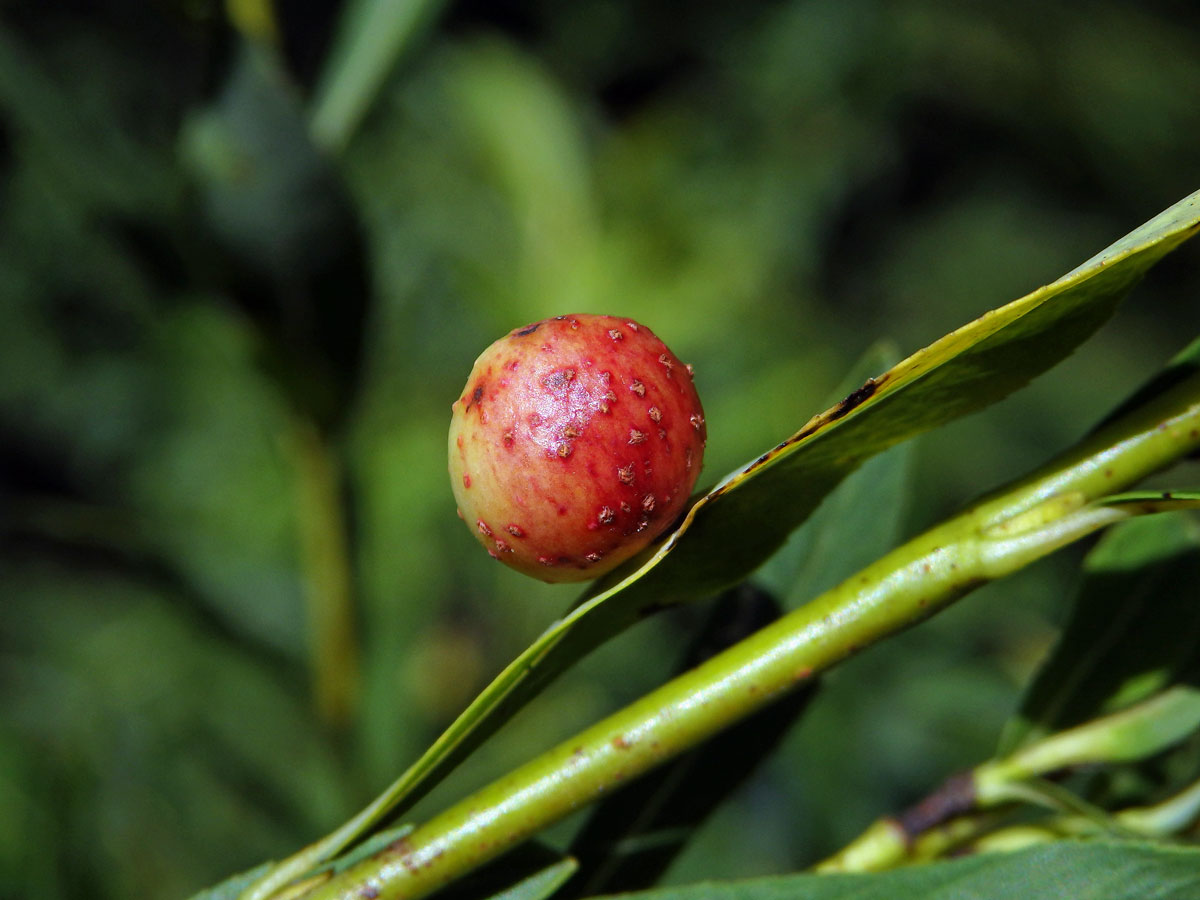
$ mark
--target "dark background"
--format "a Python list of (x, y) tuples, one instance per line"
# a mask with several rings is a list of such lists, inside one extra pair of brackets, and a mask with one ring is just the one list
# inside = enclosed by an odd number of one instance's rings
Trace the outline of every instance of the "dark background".
[[(444, 468), (449, 407), (479, 351), (506, 330), (555, 313), (611, 312), (640, 318), (695, 367), (711, 433), (703, 484), (776, 444), (823, 407), (856, 360), (881, 338), (907, 353), (989, 309), (1054, 279), (1200, 185), (1200, 8), (1189, 2), (1007, 4), (809, 0), (802, 2), (424, 2), (407, 26), (385, 3), (113, 2), (0, 4), (0, 896), (176, 898), (327, 832), (392, 780), (489, 679), (575, 597), (577, 588), (543, 586), (491, 563), (456, 518)], [(986, 757), (1066, 608), (1077, 551), (1037, 566), (839, 670), (773, 761), (716, 816), (667, 876), (675, 881), (789, 871), (832, 851), (872, 819), (927, 792), (943, 775)], [(1001, 406), (917, 442), (901, 533), (913, 532), (1069, 443), (1197, 332), (1200, 255), (1189, 246), (1156, 270), (1107, 329), (1058, 369)], [(583, 664), (523, 713), (423, 807), (428, 811), (657, 684), (673, 667), (694, 611), (644, 624)]]

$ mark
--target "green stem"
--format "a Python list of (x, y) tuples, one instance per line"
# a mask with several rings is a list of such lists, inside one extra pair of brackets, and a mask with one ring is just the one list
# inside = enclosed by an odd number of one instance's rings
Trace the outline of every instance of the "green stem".
[[(1090, 820), (1093, 830), (1127, 830), (1125, 824), (1044, 777), (1072, 767), (1125, 762), (1147, 758), (1188, 737), (1200, 727), (1200, 690), (1180, 684), (1136, 705), (1031, 743), (1006, 757), (987, 761), (968, 773), (949, 779), (943, 787), (913, 808), (917, 814), (878, 819), (857, 838), (813, 869), (818, 872), (880, 871), (912, 860), (928, 834), (935, 849), (950, 834), (959, 835), (959, 831), (945, 828), (965, 813), (960, 829), (968, 829), (981, 815), (1022, 801), (1077, 815), (1060, 821)], [(1187, 811), (1193, 795), (1187, 794), (1177, 804), (1146, 815), (1158, 815), (1162, 821), (1173, 821)], [(1149, 833), (1147, 826), (1134, 829), (1139, 834)], [(1018, 829), (1021, 841), (1029, 835)], [(1200, 791), (1194, 801), (1200, 807)]]
[(366, 895), (381, 900), (422, 896), (523, 841), (551, 823), (702, 740), (867, 645), (918, 622), (980, 584), (1016, 570), (1072, 540), (1121, 517), (1120, 508), (1083, 505), (1129, 485), (1200, 446), (1200, 375), (1192, 375), (1127, 417), (1113, 423), (1052, 464), (903, 545), (832, 590), (451, 807), (377, 855), (350, 867), (305, 896), (309, 900), (348, 900)]
[(1184, 685), (1177, 685), (1132, 707), (1045, 738), (1023, 748), (1006, 758), (985, 763), (975, 771), (976, 798), (982, 806), (1018, 799), (1014, 793), (1026, 780), (1084, 764), (1127, 762), (1146, 758), (1182, 740), (1200, 728), (1200, 690)]

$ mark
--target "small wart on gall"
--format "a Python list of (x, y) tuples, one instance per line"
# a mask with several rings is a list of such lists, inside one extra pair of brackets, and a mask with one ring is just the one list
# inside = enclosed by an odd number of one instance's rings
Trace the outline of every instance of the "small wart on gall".
[(707, 434), (703, 411), (691, 379), (692, 372), (646, 327), (626, 318), (581, 314), (552, 318), (514, 330), (480, 354), (453, 411), (449, 440), (449, 465), (452, 487), (461, 514), (486, 552), (508, 565), (541, 580), (559, 582), (589, 580), (609, 571), (647, 547), (680, 516), (695, 486)]

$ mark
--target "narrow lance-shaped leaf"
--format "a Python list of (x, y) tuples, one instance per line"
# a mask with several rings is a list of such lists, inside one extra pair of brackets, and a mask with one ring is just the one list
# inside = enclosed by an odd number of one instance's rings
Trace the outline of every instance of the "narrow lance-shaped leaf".
[(492, 896), (489, 900), (544, 900), (554, 895), (565, 882), (572, 877), (578, 866), (574, 859), (567, 857), (524, 879), (512, 887)]
[[(892, 448), (869, 460), (840, 483), (808, 519), (793, 532), (782, 547), (754, 574), (753, 579), (778, 595), (790, 609), (828, 589), (890, 550), (899, 540), (908, 505), (914, 445), (909, 442)], [(830, 401), (845, 396), (868, 377), (897, 363), (899, 354), (889, 345), (881, 344), (870, 348)]]
[[(1200, 526), (1192, 516), (1167, 516), (1133, 520), (1111, 530), (1088, 557), (1084, 567), (1084, 577), (1060, 639), (1029, 688), (1018, 715), (1007, 725), (998, 751), (1004, 756), (1022, 743), (1138, 701), (1200, 667), (1200, 605), (1196, 604), (1195, 585), (1200, 583)], [(1200, 339), (1176, 357), (1162, 375), (1124, 404), (1117, 413), (1147, 402), (1167, 387), (1200, 369)], [(1147, 502), (1146, 494), (1126, 494), (1109, 502)], [(1173, 500), (1184, 504), (1189, 495), (1174, 492)]]
[(497, 677), (419, 759), (370, 806), (331, 835), (289, 860), (246, 897), (259, 900), (280, 884), (340, 850), (375, 825), (409, 807), (558, 673), (654, 608), (709, 595), (739, 580), (763, 562), (812, 511), (838, 482), (874, 454), (905, 439), (995, 402), (1061, 360), (1105, 320), (1122, 296), (1160, 258), (1200, 230), (1200, 194), (1187, 197), (1062, 278), (955, 331), (868, 382), (830, 410), (815, 417), (797, 433), (723, 481), (696, 502), (680, 524), (637, 569), (635, 561), (606, 578), (570, 614), (555, 623)]
[(347, 7), (337, 39), (321, 77), (311, 115), (311, 129), (316, 143), (328, 151), (339, 152), (344, 149), (391, 71), (422, 29), (436, 16), (444, 0), (353, 0)]
[(808, 603), (426, 821), (403, 843), (354, 866), (314, 890), (309, 900), (350, 900), (365, 888), (388, 900), (420, 897), (485, 862), (571, 812), (704, 739), (867, 646), (912, 625), (988, 581), (1005, 576), (1103, 527), (1157, 509), (1156, 504), (1106, 503), (1105, 495), (1134, 483), (1200, 448), (1200, 373), (1196, 373), (1126, 413), (1026, 477), (981, 498), (958, 515), (922, 533)]
[(843, 900), (962, 900), (969, 897), (1018, 897), (1022, 900), (1135, 900), (1191, 900), (1200, 894), (1200, 850), (1134, 842), (1096, 842), (1084, 843), (1058, 842), (1013, 853), (985, 854), (954, 861), (904, 868), (882, 874), (828, 875), (796, 875), (724, 884), (707, 884), (627, 895), (629, 900)]
[(969, 771), (949, 777), (937, 790), (898, 815), (878, 819), (853, 841), (813, 868), (816, 872), (881, 871), (918, 860), (930, 852), (945, 853), (987, 834), (997, 822), (986, 811), (1027, 800), (1069, 814), (1037, 824), (1041, 828), (1070, 823), (1079, 831), (1134, 832), (1140, 835), (1164, 834), (1187, 826), (1200, 804), (1199, 789), (1192, 787), (1156, 806), (1123, 810), (1119, 815), (1110, 814), (1047, 776), (1081, 766), (1106, 766), (1147, 759), (1182, 741), (1200, 729), (1200, 690), (1179, 685), (1129, 708), (1027, 744), (1009, 756), (990, 760)]
[(979, 409), (1007, 395), (1066, 356), (1106, 319), (1122, 296), (1160, 258), (1200, 230), (1200, 191), (1187, 197), (1056, 282), (972, 322), (909, 357), (812, 420), (790, 438), (729, 477), (697, 501), (680, 525), (637, 570), (619, 569), (567, 616), (554, 624), (496, 678), (389, 792), (392, 801), (411, 803), (558, 673), (652, 609), (712, 594), (746, 576), (770, 555), (844, 477), (874, 454), (905, 439)]

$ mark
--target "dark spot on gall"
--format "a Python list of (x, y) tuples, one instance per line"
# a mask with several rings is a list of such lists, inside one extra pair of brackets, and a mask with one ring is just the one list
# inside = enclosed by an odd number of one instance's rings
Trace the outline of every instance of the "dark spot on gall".
[(532, 334), (539, 328), (542, 323), (538, 322), (528, 326), (514, 333), (514, 337), (523, 337)]
[(552, 373), (543, 380), (543, 384), (547, 389), (557, 391), (562, 390), (575, 376), (575, 371), (569, 368)]

